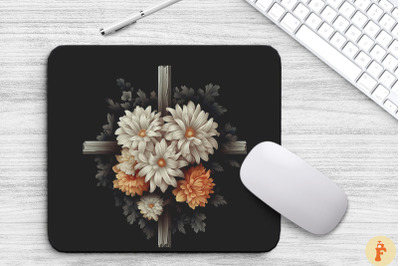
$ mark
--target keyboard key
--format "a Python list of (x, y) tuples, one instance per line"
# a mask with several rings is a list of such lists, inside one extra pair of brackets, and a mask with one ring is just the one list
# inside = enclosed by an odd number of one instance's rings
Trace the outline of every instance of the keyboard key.
[(377, 41), (383, 45), (385, 47), (387, 47), (392, 40), (391, 34), (390, 36), (386, 31), (382, 30), (377, 37)]
[(394, 92), (395, 94), (399, 95), (399, 81), (397, 81), (393, 86), (391, 90), (393, 94)]
[(361, 76), (361, 77), (357, 82), (360, 86), (365, 92), (370, 93), (375, 86), (376, 86), (377, 82), (369, 75), (365, 73)]
[(346, 54), (349, 58), (353, 58), (358, 51), (358, 49), (353, 43), (349, 42), (348, 42), (343, 49), (344, 54)]
[(310, 0), (312, 1), (308, 4), (315, 12), (319, 13), (323, 7), (324, 6), (324, 2), (321, 0)]
[(366, 53), (362, 52), (360, 52), (355, 59), (355, 62), (364, 69), (368, 64), (371, 60), (371, 56), (370, 58)]
[(312, 29), (316, 30), (319, 25), (322, 21), (322, 19), (313, 13), (312, 12), (308, 18), (307, 17), (306, 24), (309, 25)]
[(341, 13), (345, 16), (349, 18), (350, 18), (354, 11), (355, 11), (355, 7), (350, 4), (349, 2), (345, 1), (339, 9), (340, 13)]
[(347, 27), (349, 24), (349, 23), (344, 17), (340, 16), (338, 16), (334, 22), (333, 24), (339, 31), (344, 32), (344, 31)]
[(373, 98), (380, 102), (383, 102), (389, 94), (389, 90), (380, 85), (374, 90), (374, 92), (372, 94)]
[(378, 78), (381, 73), (382, 73), (383, 69), (384, 68), (375, 61), (374, 61), (368, 66), (367, 71), (368, 73), (373, 76), (373, 77)]
[(392, 34), (396, 37), (398, 38), (398, 25), (400, 24), (397, 24), (392, 30)]
[(370, 8), (368, 9), (367, 14), (375, 20), (378, 21), (379, 17), (383, 14), (383, 10), (376, 5), (377, 4), (372, 4)]
[(385, 9), (385, 10), (390, 12), (393, 8), (394, 7), (393, 4), (392, 5), (389, 1), (385, 0), (381, 0), (379, 3), (379, 5)]
[(395, 79), (395, 77), (387, 71), (385, 71), (382, 75), (379, 80), (382, 84), (389, 88), (390, 88), (393, 83), (394, 83)]
[(304, 20), (304, 19), (308, 14), (310, 10), (303, 4), (301, 3), (298, 5), (297, 6), (293, 12), (296, 16), (302, 20)]
[(347, 30), (345, 34), (348, 38), (354, 42), (356, 42), (361, 35), (361, 31), (358, 29), (353, 25), (351, 25), (348, 30)]
[(297, 2), (297, 0), (282, 0), (281, 4), (289, 10), (293, 10), (292, 9)]
[(398, 12), (398, 8), (396, 8), (392, 11), (392, 15), (396, 18), (400, 17), (399, 16)]
[(346, 41), (346, 38), (342, 35), (340, 33), (336, 32), (331, 39), (331, 43), (337, 48), (339, 49), (343, 46)]
[(363, 28), (363, 27), (367, 20), (367, 17), (359, 11), (357, 11), (351, 19), (351, 20), (357, 27), (362, 28)]
[(271, 0), (258, 0), (256, 4), (256, 6), (260, 8), (262, 11), (266, 12), (271, 4), (272, 4), (273, 1)]
[(269, 11), (268, 13), (274, 20), (279, 21), (279, 20), (285, 12), (286, 12), (284, 8), (277, 3), (275, 3)]
[(385, 107), (392, 112), (395, 112), (397, 109), (398, 108), (396, 104), (395, 104), (391, 101), (390, 100), (386, 100), (384, 104)]
[(291, 32), (292, 32), (300, 25), (300, 21), (291, 14), (289, 13), (285, 15), (285, 16), (281, 22), (282, 26), (287, 29)]
[(391, 27), (392, 28), (396, 21), (392, 17), (387, 14), (386, 14), (381, 18), (380, 23), (380, 25), (387, 30), (390, 31)]
[(361, 69), (348, 59), (341, 53), (335, 49), (310, 29), (307, 26), (303, 25), (296, 34), (297, 38), (308, 46), (318, 56), (322, 58), (332, 67), (336, 70), (341, 72), (343, 76), (350, 80), (355, 80), (361, 72)]
[(324, 19), (329, 22), (333, 22), (332, 21), (336, 16), (337, 14), (338, 13), (329, 6), (326, 6), (324, 10), (322, 11), (321, 16)]
[(380, 62), (386, 53), (386, 52), (381, 46), (377, 45), (375, 45), (371, 51), (370, 54), (376, 59)]
[(369, 21), (365, 27), (364, 29), (365, 33), (366, 33), (372, 37), (375, 37), (378, 32), (379, 32), (380, 28), (377, 24), (371, 21)]
[(385, 67), (387, 69), (391, 71), (392, 71), (396, 68), (398, 63), (396, 58), (389, 54), (385, 57), (385, 58), (382, 63)]
[(334, 31), (334, 29), (326, 23), (323, 23), (321, 27), (320, 27), (318, 31), (321, 35), (323, 37), (326, 39), (330, 39), (329, 38)]
[(389, 51), (393, 54), (398, 56), (398, 41), (396, 40), (395, 39), (389, 47)]
[(363, 35), (359, 41), (358, 43), (361, 48), (366, 51), (370, 51), (369, 50), (372, 46), (374, 44), (373, 40), (368, 37), (365, 35)]
[(342, 0), (327, 0), (328, 4), (332, 6), (332, 7), (337, 9), (339, 5), (344, 1)]
[(369, 0), (356, 0), (355, 3), (356, 6), (360, 8), (359, 9), (363, 10), (363, 11), (367, 9), (367, 8), (371, 3), (371, 1)]

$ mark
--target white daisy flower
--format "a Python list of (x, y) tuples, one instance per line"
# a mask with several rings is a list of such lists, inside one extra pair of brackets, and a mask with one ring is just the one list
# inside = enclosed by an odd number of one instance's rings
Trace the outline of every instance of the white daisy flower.
[(156, 111), (151, 112), (151, 106), (148, 106), (145, 110), (141, 107), (137, 106), (133, 112), (125, 111), (125, 116), (120, 117), (120, 121), (118, 123), (119, 127), (116, 131), (117, 138), (118, 144), (124, 147), (128, 148), (131, 153), (135, 150), (139, 150), (140, 152), (144, 152), (145, 150), (150, 151), (154, 150), (154, 145), (162, 135), (160, 131), (164, 121), (160, 117), (161, 113), (156, 113)]
[(163, 199), (159, 196), (155, 194), (146, 194), (148, 195), (143, 195), (137, 203), (139, 209), (144, 218), (146, 218), (149, 220), (153, 220), (158, 221), (158, 216), (162, 215), (163, 209)]
[(174, 177), (184, 177), (183, 172), (179, 169), (189, 164), (186, 161), (180, 158), (180, 153), (176, 153), (176, 144), (172, 142), (169, 146), (164, 138), (160, 142), (156, 143), (153, 153), (149, 152), (141, 153), (137, 151), (134, 153), (137, 163), (134, 169), (140, 169), (138, 175), (145, 177), (145, 182), (150, 182), (150, 192), (154, 191), (156, 187), (160, 187), (161, 191), (165, 192), (169, 184), (176, 187), (177, 183)]
[(136, 163), (136, 161), (133, 155), (130, 153), (129, 152), (128, 148), (123, 148), (121, 151), (121, 155), (116, 155), (116, 159), (120, 163), (116, 165), (116, 168), (120, 170), (129, 175), (135, 176), (135, 171), (134, 167)]
[(181, 152), (182, 156), (190, 163), (195, 163), (199, 164), (201, 159), (208, 162), (208, 154), (214, 154), (214, 149), (218, 149), (218, 144), (214, 136), (220, 136), (216, 129), (218, 125), (212, 118), (208, 119), (209, 114), (202, 110), (199, 104), (195, 107), (194, 103), (190, 101), (187, 106), (183, 105), (183, 109), (177, 104), (175, 109), (171, 108), (167, 108), (167, 111), (171, 113), (172, 116), (165, 116), (163, 121), (167, 122), (163, 127), (163, 131), (165, 131), (165, 137), (166, 139), (177, 143), (177, 147)]

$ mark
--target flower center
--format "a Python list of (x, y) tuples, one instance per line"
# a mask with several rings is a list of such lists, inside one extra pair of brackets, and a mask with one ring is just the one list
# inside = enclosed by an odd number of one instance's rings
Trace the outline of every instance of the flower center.
[(193, 128), (189, 127), (189, 129), (188, 127), (185, 133), (185, 137), (190, 138), (195, 136), (196, 132)]
[(145, 137), (146, 135), (146, 130), (145, 129), (141, 129), (138, 134), (140, 137)]
[(162, 158), (160, 158), (157, 163), (159, 167), (163, 167), (166, 166), (166, 161)]
[(153, 208), (154, 206), (153, 202), (152, 204), (151, 202), (148, 206), (150, 207), (148, 208)]

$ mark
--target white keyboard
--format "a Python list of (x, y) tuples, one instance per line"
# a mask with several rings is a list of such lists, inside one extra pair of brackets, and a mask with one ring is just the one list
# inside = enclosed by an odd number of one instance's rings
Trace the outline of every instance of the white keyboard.
[(398, 120), (398, 97), (399, 91), (398, 70), (398, 10), (396, 1), (383, 0), (379, 1), (369, 0), (280, 0), (245, 0), (262, 13), (340, 74)]

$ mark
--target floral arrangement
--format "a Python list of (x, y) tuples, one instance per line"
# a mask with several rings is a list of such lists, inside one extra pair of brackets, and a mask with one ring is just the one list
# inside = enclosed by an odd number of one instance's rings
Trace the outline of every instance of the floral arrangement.
[(98, 170), (96, 176), (99, 186), (108, 187), (113, 190), (117, 206), (121, 206), (129, 224), (137, 223), (149, 239), (154, 236), (157, 229), (157, 221), (167, 210), (172, 219), (172, 233), (180, 232), (185, 234), (188, 226), (196, 232), (205, 232), (205, 215), (202, 209), (209, 206), (216, 207), (227, 204), (215, 182), (225, 167), (240, 167), (237, 162), (217, 155), (221, 150), (229, 148), (237, 139), (236, 129), (227, 123), (222, 126), (217, 121), (227, 110), (216, 102), (220, 86), (211, 84), (202, 89), (194, 90), (185, 86), (175, 89), (172, 100), (174, 108), (167, 108), (167, 115), (163, 117), (155, 110), (157, 105), (157, 95), (153, 90), (149, 97), (141, 90), (134, 89), (130, 82), (118, 78), (117, 84), (121, 92), (121, 100), (106, 99), (110, 111), (107, 115), (107, 122), (97, 139), (101, 141), (116, 140), (120, 148), (120, 155), (104, 155), (95, 157)]

